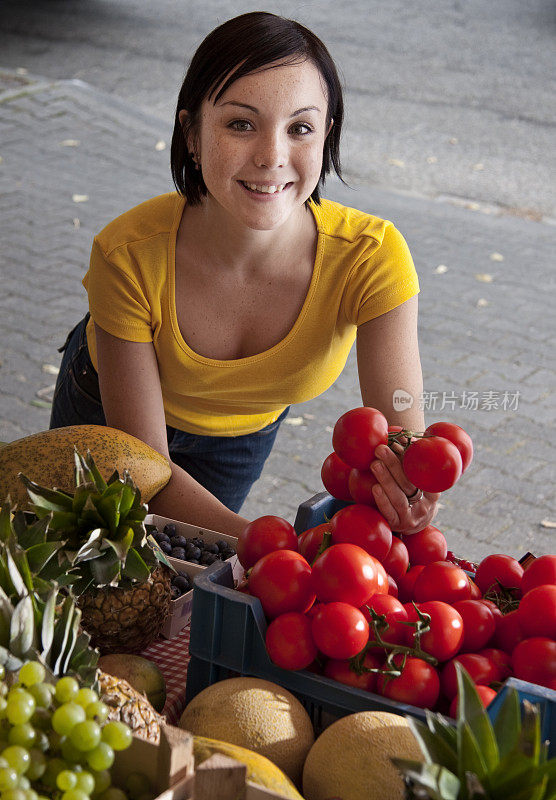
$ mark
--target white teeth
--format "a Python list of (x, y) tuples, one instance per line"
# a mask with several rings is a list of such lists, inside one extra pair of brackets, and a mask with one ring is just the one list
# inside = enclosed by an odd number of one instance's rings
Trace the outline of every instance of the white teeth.
[(248, 189), (262, 193), (268, 193), (270, 194), (280, 192), (284, 189), (286, 184), (280, 185), (260, 185), (248, 183), (244, 181), (243, 183)]

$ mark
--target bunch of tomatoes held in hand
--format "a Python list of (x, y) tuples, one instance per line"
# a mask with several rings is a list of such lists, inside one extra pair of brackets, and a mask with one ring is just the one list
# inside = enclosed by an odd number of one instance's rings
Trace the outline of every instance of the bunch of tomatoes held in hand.
[[(372, 492), (367, 491), (365, 503), (350, 490), (351, 504), (339, 510), (329, 521), (297, 535), (290, 523), (279, 517), (266, 515), (248, 524), (238, 538), (237, 554), (247, 576), (241, 590), (259, 598), (269, 623), (265, 642), (270, 659), (281, 668), (293, 670), (308, 669), (352, 687), (379, 694), (392, 700), (457, 715), (456, 661), (462, 664), (475, 682), (483, 703), (487, 706), (509, 674), (556, 690), (556, 555), (540, 556), (525, 568), (513, 557), (502, 554), (488, 555), (478, 566), (455, 557), (449, 550), (444, 535), (432, 524), (412, 535), (396, 535), (373, 505)], [(439, 484), (417, 479), (417, 469), (410, 481), (426, 491), (445, 491)], [(339, 446), (335, 428), (333, 442), (346, 464), (355, 460), (348, 447)], [(451, 454), (459, 478), (465, 459), (454, 444), (459, 461)], [(405, 454), (429, 437), (425, 436), (406, 446)], [(462, 435), (458, 434), (470, 459), (472, 453)], [(437, 423), (447, 433), (450, 423)], [(344, 444), (350, 439), (341, 426)], [(367, 465), (375, 458), (373, 448)]]

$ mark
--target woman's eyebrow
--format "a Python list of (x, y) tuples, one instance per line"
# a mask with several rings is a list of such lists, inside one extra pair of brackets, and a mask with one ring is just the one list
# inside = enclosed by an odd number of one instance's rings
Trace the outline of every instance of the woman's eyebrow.
[[(227, 101), (223, 103), (220, 103), (221, 106), (231, 105), (249, 110), (250, 111), (255, 114), (260, 114), (259, 110), (251, 105), (234, 101)], [(320, 109), (315, 106), (308, 106), (299, 109), (293, 112), (289, 117), (292, 118), (309, 111), (315, 111), (320, 113)]]

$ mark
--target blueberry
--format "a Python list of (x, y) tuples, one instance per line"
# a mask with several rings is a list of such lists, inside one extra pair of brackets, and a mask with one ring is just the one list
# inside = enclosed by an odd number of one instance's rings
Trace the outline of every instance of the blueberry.
[(218, 554), (220, 551), (216, 543), (210, 544), (212, 543), (206, 543), (204, 547), (204, 551), (207, 552), (211, 553)]
[(170, 537), (166, 534), (162, 532), (158, 532), (155, 534), (155, 538), (159, 543), (166, 542), (170, 543)]
[(201, 557), (200, 563), (207, 566), (214, 563), (219, 558), (216, 554), (208, 552), (204, 552)]
[(174, 523), (169, 523), (164, 526), (163, 532), (169, 536), (172, 536), (176, 534), (176, 527)]
[(171, 555), (172, 551), (172, 549), (171, 545), (169, 541), (163, 541), (159, 543), (160, 549), (167, 555)]
[(179, 575), (174, 577), (173, 584), (179, 588), (182, 593), (186, 593), (186, 592), (190, 591), (191, 587), (190, 578), (186, 575)]
[(202, 538), (196, 537), (191, 540), (193, 544), (202, 550), (205, 544), (205, 542)]
[(201, 551), (198, 547), (194, 546), (193, 545), (191, 549), (189, 552), (188, 560), (198, 561), (201, 557)]
[(175, 600), (180, 597), (182, 593), (180, 590), (180, 588), (173, 583), (171, 586), (171, 600)]
[(182, 536), (177, 535), (172, 537), (171, 536), (170, 542), (173, 548), (174, 547), (178, 547), (185, 548), (187, 545), (187, 540)]
[(232, 557), (236, 555), (236, 554), (234, 550), (230, 548), (222, 552), (221, 555), (222, 560), (227, 560)]
[(176, 558), (182, 560), (186, 560), (185, 551), (183, 548), (179, 547), (173, 547), (171, 551), (172, 558)]
[(228, 543), (223, 540), (220, 540), (216, 542), (217, 548), (218, 546), (219, 551), (223, 551), (227, 549), (229, 547)]

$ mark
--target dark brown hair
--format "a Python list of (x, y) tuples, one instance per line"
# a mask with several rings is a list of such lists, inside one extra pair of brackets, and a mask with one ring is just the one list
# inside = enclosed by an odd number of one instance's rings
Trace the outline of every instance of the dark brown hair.
[[(333, 124), (324, 144), (322, 168), (318, 183), (310, 198), (315, 202), (320, 203), (320, 190), (332, 167), (341, 180), (339, 145), (343, 118), (343, 103), (342, 88), (334, 62), (325, 46), (317, 36), (299, 23), (267, 12), (251, 12), (233, 18), (213, 30), (203, 41), (193, 56), (178, 97), (171, 148), (171, 168), (173, 180), (178, 192), (192, 205), (199, 204), (207, 191), (201, 172), (196, 168), (187, 146), (187, 135), (197, 129), (202, 101), (206, 98), (216, 103), (225, 91), (239, 78), (278, 61), (289, 65), (309, 60), (316, 66), (326, 86), (328, 103), (326, 125)], [(187, 123), (183, 128), (178, 116), (181, 110), (187, 110)]]

